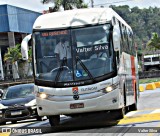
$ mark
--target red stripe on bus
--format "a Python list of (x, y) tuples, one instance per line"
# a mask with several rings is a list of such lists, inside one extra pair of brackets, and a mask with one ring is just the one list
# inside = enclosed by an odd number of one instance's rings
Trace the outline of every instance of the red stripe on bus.
[(131, 65), (132, 79), (132, 85), (134, 92), (134, 98), (135, 96), (135, 79), (136, 75), (135, 66), (135, 61), (134, 56), (131, 56)]

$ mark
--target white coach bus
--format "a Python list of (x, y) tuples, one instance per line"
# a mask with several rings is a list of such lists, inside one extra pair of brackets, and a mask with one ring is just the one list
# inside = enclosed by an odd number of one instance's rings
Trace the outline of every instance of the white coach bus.
[(35, 88), (38, 112), (39, 116), (47, 116), (52, 127), (58, 125), (60, 121), (60, 115), (68, 115), (72, 116), (77, 114), (112, 110), (116, 110), (119, 117), (123, 117), (127, 110), (137, 110), (137, 101), (139, 96), (138, 83), (138, 66), (135, 47), (133, 41), (133, 33), (131, 28), (116, 12), (109, 8), (94, 8), (90, 9), (80, 9), (69, 11), (51, 13), (39, 16), (34, 23), (32, 36), (33, 58), (33, 68), (35, 83)]

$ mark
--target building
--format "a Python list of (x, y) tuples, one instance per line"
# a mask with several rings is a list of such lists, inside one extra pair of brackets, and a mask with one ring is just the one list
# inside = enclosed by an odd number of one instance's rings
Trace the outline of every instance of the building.
[[(3, 62), (4, 55), (7, 50), (8, 47), (13, 47), (17, 44), (20, 44), (23, 38), (28, 34), (32, 32), (32, 27), (36, 18), (40, 15), (41, 15), (41, 13), (25, 9), (9, 5), (5, 4), (6, 5), (0, 5), (0, 81), (2, 78), (3, 80), (5, 76), (4, 73), (4, 60)], [(12, 66), (7, 66), (7, 69), (11, 69)]]

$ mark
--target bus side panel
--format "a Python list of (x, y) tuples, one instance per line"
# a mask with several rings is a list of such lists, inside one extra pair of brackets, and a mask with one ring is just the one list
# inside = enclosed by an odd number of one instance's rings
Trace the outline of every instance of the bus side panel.
[(121, 56), (121, 58), (119, 70), (119, 74), (121, 78), (121, 81), (123, 81), (121, 85), (123, 90), (124, 89), (125, 89), (126, 101), (126, 106), (133, 104), (135, 102), (134, 99), (135, 101), (134, 96), (134, 88), (136, 87), (134, 87), (136, 80), (136, 68), (135, 68), (136, 66), (134, 57), (128, 54), (123, 52)]
[(139, 96), (139, 80), (138, 67), (138, 59), (136, 54), (135, 61), (135, 65), (136, 79), (136, 91), (138, 98)]

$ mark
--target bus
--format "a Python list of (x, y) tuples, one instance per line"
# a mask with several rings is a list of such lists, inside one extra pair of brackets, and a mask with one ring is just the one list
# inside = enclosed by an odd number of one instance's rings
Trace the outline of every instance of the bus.
[(160, 70), (160, 54), (153, 54), (151, 55), (144, 55), (144, 70), (147, 71), (156, 71)]
[(35, 89), (38, 113), (41, 116), (47, 116), (51, 126), (57, 126), (60, 122), (60, 115), (72, 116), (89, 114), (89, 113), (102, 111), (116, 111), (119, 118), (123, 118), (126, 112), (137, 109), (137, 103), (139, 96), (138, 65), (136, 51), (133, 39), (133, 32), (130, 26), (111, 8), (92, 8), (86, 9), (69, 10), (61, 12), (56, 12), (42, 15), (37, 18), (33, 26), (33, 32), (31, 37), (33, 53), (33, 72), (35, 85)]

